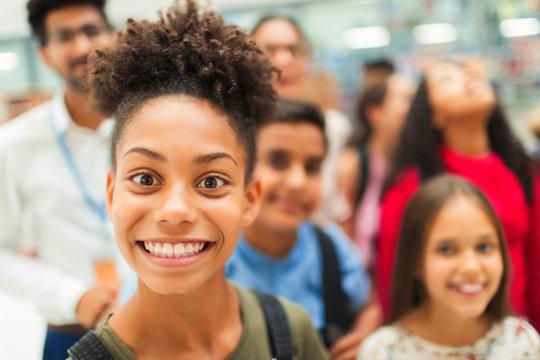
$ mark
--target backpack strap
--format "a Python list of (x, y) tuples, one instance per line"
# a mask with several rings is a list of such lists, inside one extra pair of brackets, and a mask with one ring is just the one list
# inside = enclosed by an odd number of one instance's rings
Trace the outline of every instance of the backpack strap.
[(292, 339), (286, 314), (280, 302), (273, 296), (256, 291), (253, 291), (257, 298), (261, 306), (266, 322), (270, 345), (272, 356), (272, 360), (292, 360), (293, 356), (293, 350)]
[(356, 195), (355, 202), (354, 206), (358, 206), (363, 197), (366, 190), (369, 177), (369, 153), (367, 148), (364, 143), (360, 143), (356, 148), (358, 152), (359, 156), (359, 173), (357, 187), (358, 191)]
[(114, 360), (113, 356), (108, 349), (99, 336), (92, 330), (86, 333), (83, 337), (68, 350), (68, 353), (73, 360)]
[(323, 338), (328, 348), (338, 338), (345, 334), (350, 327), (351, 323), (351, 319), (347, 311), (348, 298), (341, 285), (341, 273), (338, 262), (337, 254), (334, 245), (328, 235), (318, 227), (314, 227), (319, 245), (322, 258), (323, 300), (324, 298), (325, 322), (325, 327), (322, 331)]

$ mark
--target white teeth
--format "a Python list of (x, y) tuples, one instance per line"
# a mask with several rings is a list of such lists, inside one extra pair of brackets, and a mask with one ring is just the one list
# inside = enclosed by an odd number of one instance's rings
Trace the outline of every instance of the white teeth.
[(162, 254), (165, 256), (169, 257), (173, 257), (173, 248), (172, 244), (168, 243), (165, 243), (162, 248)]
[(458, 287), (458, 291), (465, 293), (475, 293), (479, 292), (483, 289), (483, 285), (481, 284), (463, 284), (459, 286)]
[(183, 255), (185, 250), (184, 247), (184, 245), (180, 243), (176, 243), (174, 247), (174, 255), (175, 257), (179, 257)]
[(144, 242), (144, 247), (147, 251), (153, 255), (162, 257), (166, 258), (170, 258), (175, 257), (175, 258), (191, 256), (196, 254), (202, 251), (204, 247), (204, 242), (190, 243), (178, 243), (156, 242)]

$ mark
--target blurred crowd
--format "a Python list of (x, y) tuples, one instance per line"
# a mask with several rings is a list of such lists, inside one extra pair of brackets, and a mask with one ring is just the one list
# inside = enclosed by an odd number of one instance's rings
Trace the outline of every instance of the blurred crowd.
[[(271, 14), (260, 19), (249, 34), (249, 42), (227, 44), (210, 30), (205, 32), (210, 47), (225, 53), (234, 45), (240, 58), (253, 40), (258, 53), (274, 69), (269, 78), (250, 73), (256, 65), (244, 69), (251, 82), (271, 83), (276, 104), (256, 130), (256, 151), (253, 177), (259, 184), (258, 214), (241, 227), (236, 247), (220, 270), (234, 285), (282, 297), (299, 305), (308, 314), (326, 358), (342, 359), (540, 359), (540, 170), (540, 108), (528, 112), (527, 123), (537, 142), (528, 150), (513, 133), (502, 99), (498, 98), (482, 59), (461, 57), (425, 61), (417, 70), (421, 77), (417, 83), (400, 72), (391, 58), (365, 62), (354, 114), (339, 109), (338, 84), (325, 74), (313, 72), (310, 66), (310, 44), (296, 19)], [(165, 86), (156, 93), (152, 86), (180, 62), (168, 51), (183, 35), (186, 43), (206, 40), (186, 27), (165, 31), (156, 24), (148, 38), (136, 38), (146, 25), (128, 22), (129, 32), (114, 33), (104, 11), (104, 0), (30, 0), (26, 9), (42, 60), (62, 77), (63, 85), (52, 97), (34, 96), (37, 105), (21, 113), (2, 99), (5, 111), (0, 111), (0, 268), (0, 290), (31, 301), (48, 323), (43, 359), (66, 359), (68, 349), (90, 329), (97, 329), (97, 335), (131, 351), (121, 359), (145, 358), (122, 321), (143, 293), (142, 283), (158, 293), (117, 242), (130, 232), (127, 215), (143, 206), (135, 200), (116, 214), (111, 186), (125, 159), (114, 152), (129, 139), (121, 125), (143, 115), (155, 122), (164, 106), (152, 115), (142, 111), (152, 98), (169, 96), (177, 91)], [(225, 72), (211, 55), (195, 52), (191, 55), (203, 64), (197, 69), (182, 65), (188, 75), (201, 80), (203, 88), (187, 95), (204, 100), (223, 90), (204, 77)], [(178, 247), (156, 241), (139, 249), (154, 257), (193, 257), (216, 248), (199, 243)], [(129, 176), (141, 186), (167, 186), (152, 172)], [(214, 175), (195, 185), (212, 188), (228, 181)], [(125, 60), (100, 57), (106, 48), (116, 46)], [(154, 44), (155, 58), (137, 59), (145, 44)], [(164, 157), (139, 146), (131, 150), (162, 162)], [(230, 77), (229, 95), (248, 82)], [(262, 102), (243, 87), (246, 105)], [(120, 64), (109, 74), (106, 58)], [(135, 89), (138, 73), (148, 85)], [(295, 350), (298, 335), (290, 319)], [(224, 105), (223, 116), (237, 114)], [(245, 130), (231, 122), (237, 136)], [(156, 65), (151, 72), (144, 69), (151, 60)], [(125, 97), (114, 102), (123, 85)], [(249, 60), (256, 64), (256, 55), (248, 52)], [(310, 358), (309, 351), (293, 358)], [(230, 70), (238, 59), (222, 67)]]

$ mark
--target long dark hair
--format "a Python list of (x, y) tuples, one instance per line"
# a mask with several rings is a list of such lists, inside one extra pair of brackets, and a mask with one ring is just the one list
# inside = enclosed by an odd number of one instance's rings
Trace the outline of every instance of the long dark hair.
[[(405, 169), (413, 165), (419, 172), (420, 180), (424, 181), (432, 176), (445, 171), (444, 163), (439, 154), (438, 149), (443, 143), (441, 132), (432, 125), (432, 108), (429, 102), (428, 91), (426, 80), (423, 79), (418, 88), (405, 122), (400, 140), (393, 157), (389, 173), (385, 183), (384, 190), (388, 189)], [(508, 124), (507, 118), (499, 101), (498, 100), (491, 114), (487, 126), (490, 148), (501, 158), (504, 163), (517, 177), (524, 191), (527, 203), (531, 203), (533, 199), (533, 191), (531, 171), (533, 165), (521, 144), (513, 134)]]
[(511, 277), (511, 264), (501, 223), (489, 201), (482, 191), (468, 181), (458, 176), (448, 175), (438, 175), (424, 183), (410, 200), (407, 206), (402, 220), (392, 284), (392, 305), (389, 322), (394, 322), (422, 303), (427, 297), (426, 291), (421, 281), (417, 276), (418, 266), (422, 263), (425, 250), (426, 241), (434, 221), (441, 208), (452, 199), (463, 196), (479, 205), (488, 217), (495, 228), (503, 263), (503, 272), (499, 288), (489, 303), (484, 313), (488, 315), (494, 320), (502, 320), (509, 312), (508, 290)]

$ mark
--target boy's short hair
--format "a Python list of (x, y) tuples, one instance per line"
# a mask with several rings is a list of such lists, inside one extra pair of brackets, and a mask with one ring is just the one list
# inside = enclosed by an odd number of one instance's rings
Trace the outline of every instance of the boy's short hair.
[(301, 101), (281, 98), (277, 102), (277, 109), (274, 116), (267, 119), (263, 124), (263, 126), (271, 123), (282, 122), (294, 123), (307, 122), (312, 124), (319, 128), (324, 134), (325, 128), (325, 122), (323, 113), (318, 106), (312, 103)]
[(28, 20), (34, 34), (39, 39), (42, 46), (46, 45), (48, 38), (45, 26), (45, 19), (48, 13), (54, 10), (72, 5), (93, 5), (99, 10), (108, 26), (109, 26), (105, 12), (104, 13), (105, 0), (31, 0), (27, 2)]
[(282, 98), (277, 100), (277, 108), (273, 116), (267, 117), (261, 126), (261, 128), (267, 125), (275, 123), (290, 123), (294, 124), (301, 123), (308, 123), (313, 125), (320, 129), (320, 130), (324, 139), (325, 148), (328, 144), (325, 132), (325, 125), (324, 114), (318, 106), (312, 103), (297, 100), (293, 100)]
[(367, 70), (380, 70), (385, 72), (389, 74), (393, 73), (395, 71), (395, 67), (393, 63), (393, 62), (388, 59), (384, 58), (380, 58), (382, 59), (378, 59), (366, 62), (364, 65), (364, 69)]

